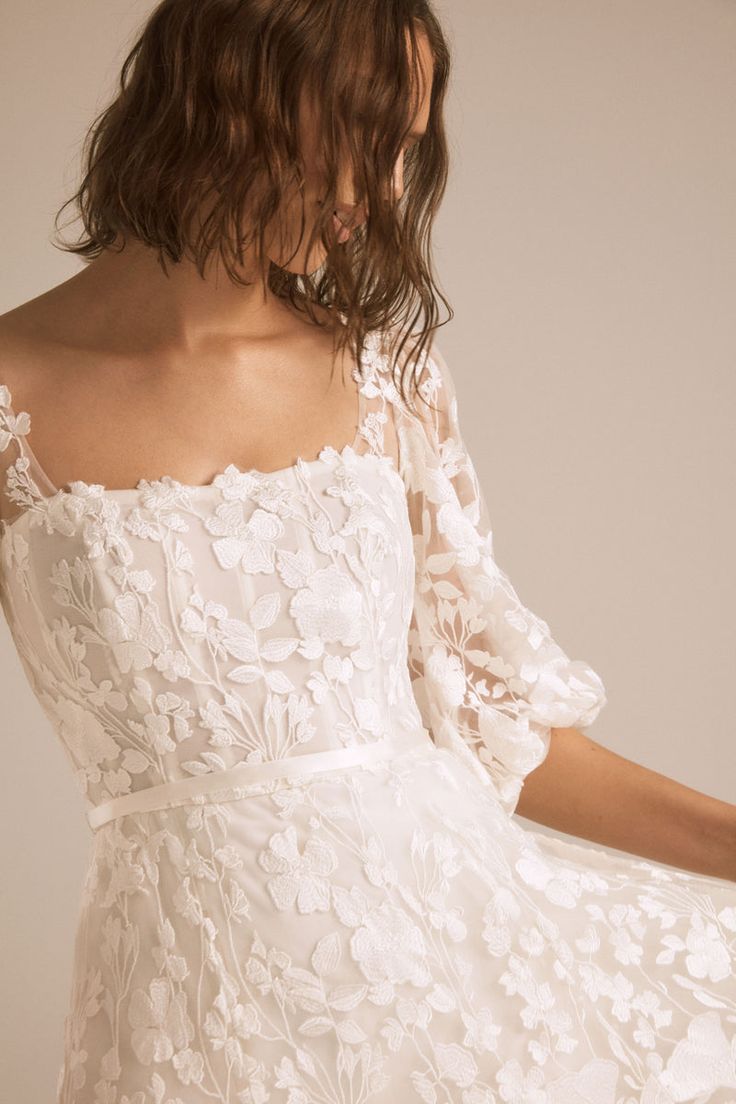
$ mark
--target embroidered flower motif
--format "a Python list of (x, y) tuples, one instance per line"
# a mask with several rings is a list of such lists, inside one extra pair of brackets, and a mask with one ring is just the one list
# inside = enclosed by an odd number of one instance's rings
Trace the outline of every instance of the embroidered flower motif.
[(154, 978), (149, 984), (148, 989), (137, 988), (132, 993), (128, 1009), (128, 1021), (133, 1030), (131, 1036), (131, 1044), (138, 1060), (144, 1065), (165, 1062), (172, 1058), (175, 1051), (185, 1047), (194, 1036), (194, 1026), (187, 1012), (186, 996), (183, 992), (173, 993), (171, 982), (164, 978)]
[(172, 1059), (172, 1063), (178, 1074), (180, 1081), (185, 1085), (201, 1083), (204, 1077), (204, 1059), (202, 1053), (188, 1047), (175, 1054)]
[(259, 854), (258, 860), (263, 869), (276, 876), (267, 881), (267, 889), (278, 909), (290, 909), (296, 904), (298, 912), (306, 914), (316, 911), (325, 911), (329, 908), (330, 898), (328, 877), (337, 868), (337, 857), (332, 847), (325, 842), (312, 837), (307, 840), (300, 852), (295, 828), (291, 825), (283, 832), (272, 835), (267, 849)]
[(349, 647), (359, 642), (362, 630), (361, 622), (362, 600), (360, 592), (346, 573), (335, 565), (330, 565), (313, 573), (307, 585), (296, 592), (290, 600), (289, 609), (304, 639), (316, 638), (325, 643), (340, 643)]
[(101, 764), (115, 761), (120, 756), (120, 748), (116, 741), (105, 729), (100, 720), (93, 712), (70, 700), (60, 700), (52, 704), (54, 720), (61, 739), (68, 748), (79, 767), (79, 777), (82, 783), (83, 792), (87, 791), (89, 785), (100, 781), (102, 776)]
[(388, 902), (384, 902), (368, 912), (362, 925), (350, 937), (350, 948), (353, 957), (367, 979), (374, 984), (386, 981), (396, 985), (406, 982), (421, 988), (427, 986), (431, 980), (431, 973), (426, 960), (427, 946), (421, 930), (404, 910)]
[(283, 522), (274, 514), (259, 507), (254, 510), (248, 519), (244, 521), (242, 508), (236, 501), (218, 506), (214, 516), (206, 519), (205, 524), (208, 531), (219, 538), (212, 543), (212, 549), (221, 567), (228, 571), (239, 564), (246, 573), (273, 573), (276, 553), (276, 543), (284, 531)]
[(161, 620), (160, 612), (153, 602), (141, 609), (141, 598), (131, 593), (116, 595), (113, 602), (114, 610), (106, 607), (99, 610), (99, 628), (112, 651), (122, 673), (126, 673), (132, 670), (140, 671), (152, 666), (154, 655), (169, 647), (171, 639), (171, 633)]
[(11, 409), (11, 395), (9, 389), (6, 385), (0, 385), (0, 452), (4, 451), (14, 439), (28, 434), (30, 430), (30, 418), (27, 412), (14, 413)]
[(496, 1021), (490, 1008), (481, 1008), (476, 1014), (462, 1013), (463, 1022), (467, 1030), (462, 1041), (464, 1046), (468, 1047), (480, 1053), (498, 1053), (498, 1039), (503, 1033), (502, 1026)]
[(427, 659), (426, 670), (426, 677), (433, 679), (442, 697), (442, 702), (448, 708), (453, 708), (462, 704), (467, 690), (466, 674), (458, 656), (449, 654), (441, 645), (436, 645), (431, 651)]
[(271, 488), (274, 484), (273, 478), (265, 473), (258, 472), (254, 469), (250, 471), (242, 471), (234, 464), (229, 464), (224, 471), (216, 476), (213, 481), (213, 485), (218, 488), (224, 501), (248, 503), (253, 497)]
[(732, 967), (731, 954), (715, 923), (705, 922), (701, 913), (696, 911), (691, 916), (691, 925), (686, 938), (686, 945), (688, 953), (684, 959), (690, 976), (700, 979), (706, 978), (711, 982), (721, 981), (729, 977)]
[(709, 1010), (693, 1016), (688, 1025), (687, 1036), (677, 1042), (667, 1060), (665, 1068), (659, 1073), (658, 1083), (665, 1091), (669, 1090), (674, 1100), (683, 1101), (708, 1098), (717, 1088), (736, 1089), (736, 1059), (734, 1055), (734, 1038), (732, 1033), (729, 1041), (717, 1011)]

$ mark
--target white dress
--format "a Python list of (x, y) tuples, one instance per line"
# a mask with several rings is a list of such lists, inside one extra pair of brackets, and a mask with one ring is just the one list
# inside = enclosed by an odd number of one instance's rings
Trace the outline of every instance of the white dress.
[(76, 939), (57, 1104), (611, 1104), (736, 1103), (736, 884), (525, 830), (513, 815), (524, 777), (546, 757), (551, 727), (590, 725), (607, 699), (600, 678), (585, 662), (568, 658), (495, 563), (485, 501), (459, 430), (453, 380), (439, 350), (422, 362), (422, 389), (437, 411), (401, 402), (381, 338), (374, 334), (364, 359), (359, 432), (351, 444), (271, 473), (227, 467), (206, 486), (190, 486), (166, 476), (122, 491), (80, 481), (53, 488), (28, 445), (29, 413), (13, 410), (9, 387), (0, 385), (0, 452), (4, 491), (0, 541), (0, 592), (4, 612), (27, 677), (70, 761), (93, 834)]

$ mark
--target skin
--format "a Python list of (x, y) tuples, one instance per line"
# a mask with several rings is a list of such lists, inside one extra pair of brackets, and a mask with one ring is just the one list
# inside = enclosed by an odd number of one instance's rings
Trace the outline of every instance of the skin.
[[(203, 282), (187, 260), (164, 276), (150, 250), (131, 242), (122, 254), (105, 253), (67, 280), (0, 317), (1, 381), (11, 389), (14, 410), (32, 413), (30, 445), (53, 485), (61, 488), (74, 479), (101, 483), (109, 489), (134, 487), (141, 477), (156, 479), (167, 473), (190, 485), (203, 485), (233, 461), (242, 469), (276, 470), (315, 456), (326, 442), (338, 447), (353, 439), (357, 418), (357, 391), (344, 360), (332, 379), (332, 336), (297, 317), (270, 293), (263, 300), (260, 286), (236, 289), (214, 263)], [(585, 839), (693, 871), (736, 880), (736, 807), (698, 792), (609, 751), (573, 728), (553, 729), (549, 753), (542, 765), (526, 778), (517, 811), (533, 821)], [(325, 260), (322, 246), (309, 256), (299, 238), (300, 209), (297, 194), (286, 196), (269, 232), (269, 258), (295, 272), (312, 272)], [(312, 116), (305, 106), (302, 118), (303, 151), (309, 168), (304, 195), (307, 215), (314, 219), (323, 187)], [(417, 140), (428, 125), (432, 59), (425, 35), (418, 35), (425, 79), (411, 140)], [(351, 173), (344, 167), (338, 191), (342, 220), (356, 224), (369, 215), (354, 205)], [(396, 200), (403, 194), (403, 149), (397, 160), (391, 185)]]
[[(205, 485), (230, 463), (267, 472), (290, 466), (297, 458), (314, 459), (326, 443), (339, 448), (354, 439), (358, 412), (357, 384), (351, 377), (348, 349), (339, 356), (333, 373), (333, 320), (323, 311), (328, 330), (316, 329), (270, 292), (264, 297), (259, 281), (245, 289), (232, 284), (214, 257), (203, 281), (188, 259), (162, 273), (153, 250), (131, 240), (122, 252), (107, 251), (52, 289), (0, 316), (0, 359), (3, 381), (11, 390), (13, 409), (31, 413), (29, 444), (54, 488), (76, 479), (100, 483), (109, 489), (133, 488), (141, 478), (156, 479), (168, 474), (189, 485)], [(312, 272), (323, 263), (327, 251), (320, 241), (308, 256), (306, 247), (325, 186), (318, 155), (315, 117), (304, 97), (300, 117), (302, 154), (307, 167), (303, 191), (307, 225), (300, 245), (301, 202), (298, 190), (286, 195), (266, 232), (267, 256), (293, 273)], [(426, 130), (430, 105), (432, 57), (424, 34), (418, 42), (425, 72), (418, 110), (412, 122), (413, 136), (398, 155), (389, 187), (395, 201), (402, 196), (404, 150)], [(368, 216), (354, 201), (352, 174), (346, 163), (340, 171), (337, 194), (341, 221), (355, 227)], [(258, 275), (253, 255), (245, 257), (244, 272), (252, 280)]]
[(548, 755), (539, 767), (526, 777), (517, 807), (518, 813), (548, 827), (693, 872), (736, 881), (736, 805), (707, 795), (630, 760), (598, 744), (576, 728), (553, 729)]

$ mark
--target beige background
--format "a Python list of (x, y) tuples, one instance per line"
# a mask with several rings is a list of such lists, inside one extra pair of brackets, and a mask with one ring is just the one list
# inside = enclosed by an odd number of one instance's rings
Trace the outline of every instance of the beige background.
[[(733, 705), (736, 607), (734, 580), (734, 294), (736, 290), (736, 3), (732, 0), (456, 0), (441, 5), (457, 64), (448, 112), (454, 168), (436, 232), (437, 271), (457, 313), (439, 343), (456, 377), (462, 424), (489, 502), (497, 555), (527, 605), (546, 618), (563, 648), (593, 664), (605, 681), (610, 701), (589, 735), (626, 756), (723, 799), (736, 801)], [(71, 772), (23, 676), (4, 621), (0, 633), (3, 772), (0, 784), (3, 979), (0, 1021), (3, 1089), (8, 1100), (53, 1100), (79, 895), (91, 838)], [(113, 88), (128, 37), (153, 5), (129, 0), (4, 0), (1, 25), (3, 186), (0, 312), (71, 276), (79, 263), (50, 246), (51, 217), (76, 180), (78, 150), (86, 126)]]

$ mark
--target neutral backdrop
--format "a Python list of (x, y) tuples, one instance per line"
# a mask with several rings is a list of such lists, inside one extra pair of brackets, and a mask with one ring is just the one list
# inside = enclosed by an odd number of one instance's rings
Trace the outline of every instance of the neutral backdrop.
[[(736, 358), (736, 1), (716, 0), (455, 0), (438, 4), (454, 49), (455, 71), (448, 109), (453, 171), (435, 235), (436, 270), (457, 314), (437, 340), (456, 377), (462, 426), (489, 502), (497, 557), (527, 605), (546, 619), (566, 652), (590, 662), (606, 683), (610, 702), (588, 734), (621, 754), (722, 799), (736, 803), (734, 513)], [(0, 623), (2, 972), (0, 1083), (9, 1101), (52, 1102), (60, 1058), (78, 903), (91, 837), (70, 769), (22, 673), (5, 621)], [(4, 0), (0, 21), (2, 154), (0, 313), (69, 277), (81, 263), (50, 245), (52, 216), (76, 183), (85, 128), (111, 95), (130, 37), (154, 5), (130, 0)]]

